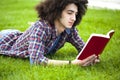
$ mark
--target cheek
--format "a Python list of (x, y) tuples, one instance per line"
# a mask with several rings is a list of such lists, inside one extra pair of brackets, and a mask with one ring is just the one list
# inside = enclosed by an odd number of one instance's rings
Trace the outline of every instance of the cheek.
[(65, 23), (67, 23), (69, 21), (69, 17), (66, 16), (62, 18), (62, 22)]
[(67, 22), (67, 18), (63, 17), (60, 19), (61, 24), (62, 23), (66, 23)]
[(63, 18), (61, 22), (62, 22), (63, 25), (67, 26), (68, 22), (68, 19), (67, 18)]
[(60, 21), (62, 24), (67, 26), (69, 21), (69, 16), (67, 15), (62, 15), (61, 19), (60, 20)]

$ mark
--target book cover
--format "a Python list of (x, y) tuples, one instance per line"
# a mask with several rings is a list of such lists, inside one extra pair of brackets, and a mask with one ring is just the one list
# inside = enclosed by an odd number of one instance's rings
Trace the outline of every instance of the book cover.
[(78, 53), (77, 59), (82, 60), (94, 54), (98, 55), (96, 56), (100, 55), (109, 41), (114, 33), (114, 30), (110, 30), (106, 35), (100, 34), (91, 34), (91, 35), (87, 41), (85, 45), (79, 54)]

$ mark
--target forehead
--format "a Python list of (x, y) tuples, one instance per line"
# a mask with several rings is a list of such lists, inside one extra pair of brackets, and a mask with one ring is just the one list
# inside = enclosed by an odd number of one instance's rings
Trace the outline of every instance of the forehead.
[(75, 4), (71, 3), (73, 4), (68, 4), (65, 8), (64, 10), (71, 10), (75, 12), (78, 12), (78, 8)]

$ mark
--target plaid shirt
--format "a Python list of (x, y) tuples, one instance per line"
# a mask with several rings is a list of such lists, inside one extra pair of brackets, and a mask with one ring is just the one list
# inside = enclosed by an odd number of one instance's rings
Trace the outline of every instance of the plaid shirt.
[[(16, 56), (24, 58), (28, 57), (30, 58), (30, 62), (33, 63), (42, 64), (46, 64), (48, 62), (48, 58), (45, 57), (46, 53), (48, 53), (48, 49), (53, 45), (53, 43), (57, 37), (57, 29), (56, 31), (55, 27), (50, 26), (47, 21), (41, 20), (35, 23), (27, 30), (23, 33), (19, 32), (12, 32), (4, 37), (0, 40), (0, 54), (2, 54), (12, 56)], [(55, 51), (59, 49), (63, 46), (65, 42), (69, 42), (74, 46), (75, 46), (78, 51), (79, 52), (80, 52), (84, 45), (84, 43), (80, 37), (79, 36), (76, 29), (75, 28), (71, 28), (73, 29), (70, 29), (70, 34), (67, 34), (67, 33), (65, 30), (62, 34), (61, 32), (61, 37), (59, 42), (57, 46), (54, 50), (55, 50)]]

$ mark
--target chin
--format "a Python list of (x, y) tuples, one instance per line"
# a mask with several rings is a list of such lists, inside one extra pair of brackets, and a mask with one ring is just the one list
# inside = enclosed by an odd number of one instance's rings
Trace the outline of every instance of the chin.
[(71, 26), (66, 27), (70, 29), (73, 27)]

